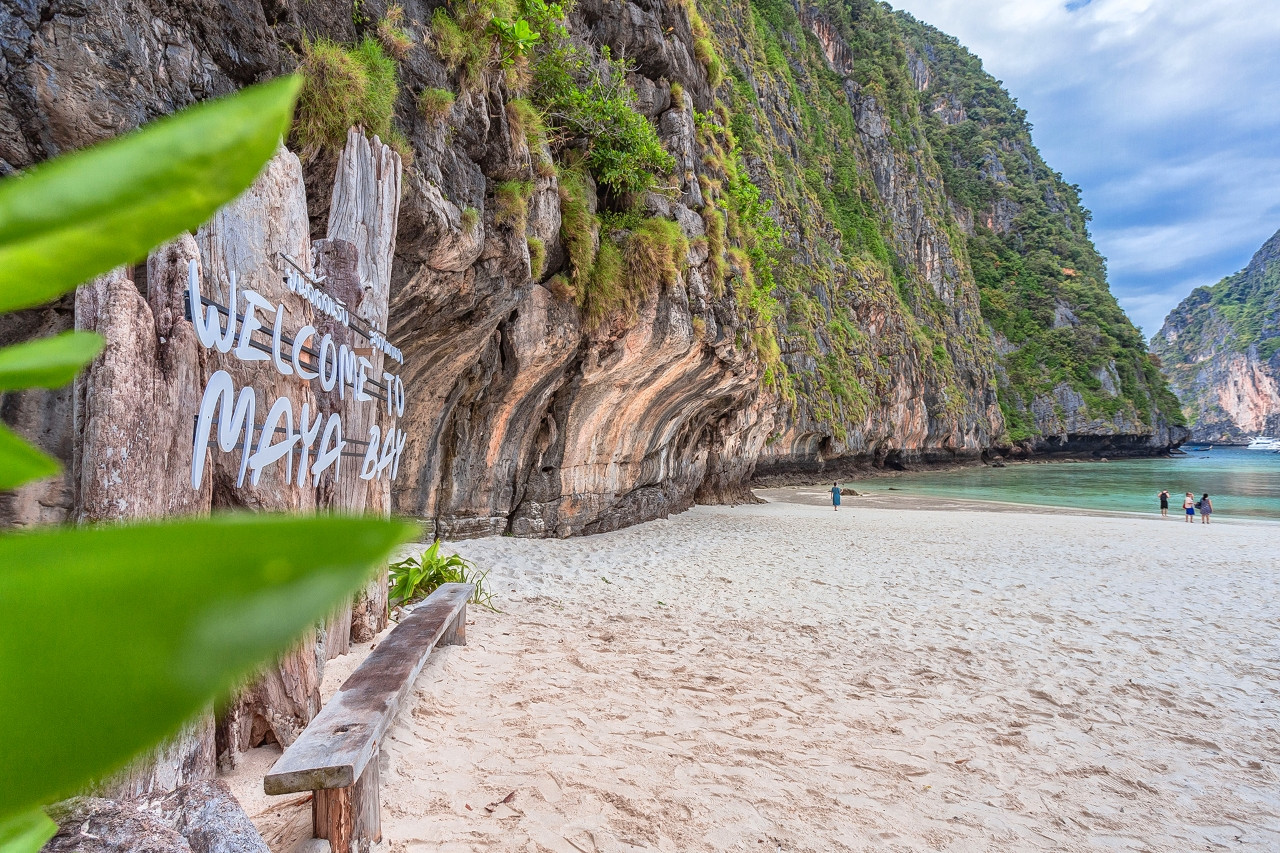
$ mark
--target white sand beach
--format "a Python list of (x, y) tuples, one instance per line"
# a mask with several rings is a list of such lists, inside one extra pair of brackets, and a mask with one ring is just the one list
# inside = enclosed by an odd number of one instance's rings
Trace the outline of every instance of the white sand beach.
[[(850, 497), (836, 514), (815, 490), (777, 490), (770, 505), (696, 509), (679, 516), (604, 535), (558, 542), (495, 538), (450, 545), (490, 573), (502, 614), (472, 608), (467, 645), (434, 653), (383, 753), (385, 851), (771, 851), (1280, 850), (1280, 525), (1190, 525), (1170, 520), (948, 509), (902, 509), (883, 499), (869, 507)], [(306, 805), (290, 806), (305, 824)]]

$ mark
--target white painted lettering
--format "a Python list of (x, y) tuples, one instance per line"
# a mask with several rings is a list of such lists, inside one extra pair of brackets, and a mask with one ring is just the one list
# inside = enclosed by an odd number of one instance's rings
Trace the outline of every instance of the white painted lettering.
[(256, 405), (256, 396), (253, 387), (242, 387), (233, 407), (234, 383), (228, 371), (220, 370), (209, 377), (198, 414), (193, 451), (191, 479), (192, 488), (198, 490), (201, 486), (207, 447), (210, 440), (215, 411), (217, 415), (219, 448), (224, 452), (231, 452), (239, 443), (242, 448), (237, 487), (243, 486), (252, 438)]
[(404, 451), (407, 435), (405, 431), (397, 429), (396, 434), (397, 438), (396, 443), (395, 455), (390, 474), (390, 478), (393, 482), (398, 475), (399, 464)]
[(320, 477), (328, 468), (332, 467), (335, 481), (340, 475), (341, 454), (346, 444), (342, 437), (341, 417), (336, 413), (332, 413), (328, 417), (316, 456), (316, 460), (312, 467), (312, 474), (318, 484)]
[(275, 309), (276, 314), (272, 337), (272, 349), (271, 356), (273, 365), (280, 374), (287, 376), (294, 373), (293, 369), (282, 356), (282, 323), (285, 309), (283, 304), (278, 304)]
[(251, 346), (253, 333), (264, 328), (257, 316), (257, 310), (275, 311), (274, 306), (255, 291), (246, 288), (242, 293), (245, 303), (244, 318), (240, 328), (239, 339), (234, 351), (235, 355), (243, 361), (261, 361), (270, 359), (270, 354)]
[(300, 357), (309, 340), (314, 337), (316, 330), (312, 325), (305, 325), (295, 337), (292, 352), (292, 366), (297, 375), (305, 380), (311, 380), (317, 378), (319, 374), (306, 368), (302, 365)]
[(303, 403), (298, 427), (299, 443), (299, 456), (297, 486), (301, 487), (305, 485), (306, 475), (308, 471), (308, 457), (319, 433), (323, 413), (317, 412), (314, 420), (309, 420), (309, 403)]
[(338, 353), (331, 334), (325, 334), (322, 339), (319, 351), (320, 355), (319, 362), (319, 376), (323, 390), (327, 392), (332, 391), (341, 371), (341, 365), (338, 359)]
[(354, 387), (354, 400), (358, 402), (367, 402), (374, 399), (364, 390), (368, 377), (368, 370), (372, 367), (372, 363), (366, 358), (362, 356), (358, 360), (358, 369), (356, 373), (356, 379)]
[[(292, 451), (299, 438), (293, 428), (292, 402), (286, 397), (280, 397), (275, 401), (266, 418), (259, 438), (256, 452), (249, 458), (249, 465), (253, 472), (251, 480), (252, 485), (257, 486), (260, 480), (263, 469), (282, 458), (286, 461), (285, 483), (292, 479)], [(285, 438), (279, 442), (275, 440), (276, 431), (282, 420)]]
[(381, 433), (378, 425), (372, 424), (369, 430), (369, 443), (363, 458), (362, 465), (359, 475), (360, 479), (369, 480), (376, 476), (378, 469), (379, 447)]

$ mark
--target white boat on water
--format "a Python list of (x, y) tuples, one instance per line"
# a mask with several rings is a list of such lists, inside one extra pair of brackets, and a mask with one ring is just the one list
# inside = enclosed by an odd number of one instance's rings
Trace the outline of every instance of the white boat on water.
[(1258, 436), (1253, 439), (1246, 449), (1253, 450), (1280, 451), (1280, 439), (1277, 439), (1264, 436)]

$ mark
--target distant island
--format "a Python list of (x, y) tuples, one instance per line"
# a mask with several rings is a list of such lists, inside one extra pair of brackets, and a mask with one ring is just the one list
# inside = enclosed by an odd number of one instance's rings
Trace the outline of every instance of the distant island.
[(1276, 436), (1280, 431), (1280, 230), (1259, 249), (1246, 268), (1212, 286), (1197, 288), (1169, 314), (1158, 334), (1151, 340), (1151, 352), (1160, 359), (1171, 385), (1183, 403), (1194, 441), (1218, 444), (1241, 444), (1258, 435)]

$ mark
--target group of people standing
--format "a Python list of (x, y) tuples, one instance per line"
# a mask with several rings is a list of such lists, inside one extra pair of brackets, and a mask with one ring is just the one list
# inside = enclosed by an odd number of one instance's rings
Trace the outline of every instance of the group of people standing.
[[(1203, 494), (1202, 499), (1196, 500), (1191, 492), (1186, 492), (1182, 503), (1186, 523), (1193, 523), (1196, 512), (1200, 513), (1202, 523), (1209, 524), (1213, 510), (1212, 503), (1208, 493)], [(1170, 495), (1168, 490), (1162, 490), (1159, 494), (1161, 517), (1168, 517)]]

